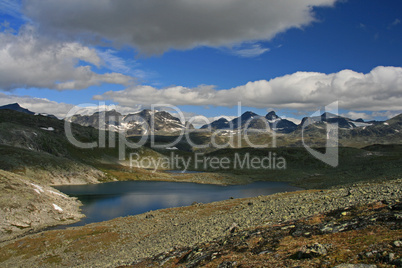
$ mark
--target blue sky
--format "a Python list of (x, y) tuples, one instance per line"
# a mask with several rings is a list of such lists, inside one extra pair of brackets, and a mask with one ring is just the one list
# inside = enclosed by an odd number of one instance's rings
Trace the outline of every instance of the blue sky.
[(178, 106), (187, 115), (203, 115), (210, 117), (224, 115), (237, 116), (237, 102), (242, 101), (242, 111), (251, 110), (260, 114), (275, 110), (279, 115), (299, 119), (334, 101), (339, 101), (340, 113), (354, 118), (385, 119), (402, 112), (402, 2), (398, 0), (358, 0), (338, 1), (334, 0), (264, 1), (251, 0), (246, 8), (239, 0), (230, 0), (220, 3), (216, 1), (151, 0), (145, 5), (140, 1), (117, 0), (109, 2), (107, 7), (95, 0), (88, 0), (83, 4), (75, 0), (36, 0), (22, 1), (0, 0), (0, 104), (17, 101), (31, 110), (63, 115), (72, 105), (103, 102), (116, 105), (126, 112), (140, 103), (144, 108), (153, 103), (166, 103)]

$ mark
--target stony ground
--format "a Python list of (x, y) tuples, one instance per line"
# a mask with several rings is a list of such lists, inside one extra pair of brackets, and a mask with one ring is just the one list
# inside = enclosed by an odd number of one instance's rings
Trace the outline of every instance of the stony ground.
[(337, 210), (294, 221), (289, 221), (271, 226), (262, 226), (239, 231), (235, 224), (227, 236), (192, 247), (183, 247), (132, 263), (121, 267), (224, 267), (333, 267), (342, 262), (350, 264), (355, 263), (374, 264), (378, 267), (402, 267), (402, 203), (378, 202), (367, 206), (355, 206), (345, 209)]
[(26, 233), (36, 231), (54, 225), (74, 223), (84, 217), (79, 208), (82, 203), (75, 198), (66, 195), (53, 188), (26, 177), (5, 171), (0, 170), (0, 241), (7, 240)]
[[(366, 183), (348, 187), (325, 190), (312, 190), (263, 196), (254, 198), (229, 200), (207, 204), (196, 204), (190, 207), (167, 209), (80, 227), (38, 233), (1, 244), (0, 262), (3, 267), (23, 267), (70, 266), (93, 267), (112, 267), (145, 263), (150, 262), (151, 267), (161, 265), (156, 256), (167, 256), (166, 266), (174, 265), (183, 259), (182, 266), (190, 266), (206, 265), (211, 260), (211, 267), (231, 267), (235, 266), (254, 267), (269, 261), (278, 254), (278, 265), (273, 267), (289, 267), (288, 264), (304, 267), (328, 267), (348, 261), (374, 263), (379, 252), (385, 256), (377, 258), (388, 258), (384, 252), (391, 253), (392, 261), (400, 259), (400, 251), (388, 248), (402, 237), (401, 228), (400, 203), (402, 199), (402, 179), (379, 183)], [(335, 239), (344, 240), (344, 247), (350, 247), (350, 258), (346, 253), (331, 255), (328, 261), (325, 257), (313, 258), (310, 263), (307, 255), (314, 251), (333, 252), (334, 248), (329, 245)], [(258, 256), (255, 265), (246, 261), (250, 259), (248, 253)], [(373, 203), (371, 211), (355, 210)], [(224, 241), (228, 241), (228, 251), (223, 254), (218, 253), (225, 247)], [(361, 219), (365, 214), (375, 213), (370, 219)], [(201, 262), (194, 263), (199, 248)], [(356, 244), (362, 246), (355, 250), (351, 247)], [(356, 254), (363, 256), (361, 259), (355, 259)], [(335, 233), (344, 239), (332, 237)], [(371, 260), (370, 252), (376, 257)], [(341, 222), (350, 218), (350, 222)], [(388, 262), (383, 265), (395, 265)], [(391, 216), (384, 215), (393, 212)], [(390, 221), (394, 224), (384, 224)], [(257, 235), (250, 235), (261, 232)], [(367, 254), (367, 258), (362, 255)]]

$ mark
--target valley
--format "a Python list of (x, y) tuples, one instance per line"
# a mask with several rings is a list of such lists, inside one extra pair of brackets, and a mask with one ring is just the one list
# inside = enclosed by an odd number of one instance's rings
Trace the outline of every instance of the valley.
[[(219, 121), (210, 125), (219, 132), (206, 131), (209, 125), (195, 130), (186, 123), (179, 126), (186, 135), (178, 136), (177, 125), (171, 127), (161, 122), (178, 122), (175, 117), (159, 114), (160, 129), (148, 137), (142, 145), (135, 148), (125, 147), (122, 160), (120, 143), (122, 131), (108, 126), (103, 129), (93, 128), (100, 122), (93, 118), (80, 118), (82, 125), (69, 122), (75, 139), (83, 143), (94, 143), (106, 145), (84, 149), (71, 144), (65, 134), (65, 121), (46, 115), (36, 115), (21, 111), (0, 108), (0, 166), (1, 192), (0, 207), (2, 211), (0, 230), (1, 247), (0, 262), (7, 267), (19, 263), (39, 263), (44, 266), (52, 265), (115, 267), (121, 265), (138, 267), (147, 262), (156, 266), (185, 267), (184, 251), (206, 246), (210, 240), (231, 239), (232, 232), (251, 232), (257, 228), (270, 228), (321, 215), (336, 210), (344, 211), (352, 207), (370, 204), (398, 205), (402, 197), (401, 187), (402, 146), (401, 142), (402, 114), (384, 122), (363, 123), (338, 117), (305, 119), (315, 121), (306, 128), (302, 140), (301, 127), (284, 121), (290, 128), (276, 132), (271, 122), (282, 121), (274, 112), (262, 117), (247, 112), (230, 123)], [(83, 205), (77, 198), (68, 196), (52, 187), (56, 185), (87, 185), (118, 181), (182, 182), (218, 185), (248, 185), (255, 182), (280, 182), (307, 190), (302, 191), (239, 199), (228, 199), (223, 201), (203, 204), (194, 199), (193, 205), (154, 211), (139, 215), (113, 219), (103, 222), (59, 230), (45, 231), (49, 227), (77, 222), (85, 216), (79, 208)], [(304, 148), (303, 143), (320, 153), (325, 153), (327, 120), (336, 122), (339, 126), (338, 166), (332, 167), (317, 159)], [(124, 145), (138, 143), (143, 137), (139, 124), (131, 122), (136, 130), (124, 129)], [(215, 263), (209, 253), (193, 265)], [(158, 262), (155, 256), (172, 250), (172, 256), (162, 255), (171, 261)], [(401, 235), (399, 229), (383, 231), (394, 236)], [(248, 146), (250, 141), (255, 145), (269, 145), (258, 149)], [(167, 172), (172, 169), (192, 171), (187, 173)], [(237, 125), (237, 130), (227, 129), (228, 124)], [(79, 258), (72, 257), (80, 246)], [(247, 267), (247, 261), (233, 258)], [(142, 115), (149, 121), (147, 110)], [(218, 254), (223, 261), (228, 258)], [(95, 123), (83, 123), (85, 119)], [(389, 243), (380, 239), (377, 243)], [(269, 129), (261, 128), (265, 123)]]

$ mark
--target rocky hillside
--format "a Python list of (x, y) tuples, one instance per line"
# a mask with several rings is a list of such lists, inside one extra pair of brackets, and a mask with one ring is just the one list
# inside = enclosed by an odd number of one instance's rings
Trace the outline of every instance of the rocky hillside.
[(343, 137), (341, 137), (345, 140), (349, 139), (359, 141), (368, 145), (376, 143), (380, 143), (378, 141), (381, 137), (382, 143), (395, 144), (400, 144), (402, 140), (402, 114), (401, 114), (384, 122), (378, 122), (368, 127), (358, 128), (354, 129), (348, 133), (348, 132), (341, 133)]
[[(95, 168), (87, 161), (81, 161), (87, 152), (79, 150), (69, 143), (64, 132), (64, 121), (39, 115), (32, 115), (10, 110), (0, 110), (0, 169), (24, 175), (34, 179), (39, 179), (44, 184), (76, 184), (97, 183), (105, 178), (104, 174)], [(86, 140), (95, 139), (97, 133), (94, 129), (82, 127), (77, 125), (74, 130), (77, 139)]]
[(105, 180), (105, 175), (99, 170), (89, 165), (64, 157), (59, 157), (49, 154), (50, 153), (39, 152), (8, 146), (0, 145), (0, 169), (11, 172), (31, 178), (45, 185), (83, 184), (87, 184), (98, 183)]
[(0, 241), (4, 241), (25, 233), (35, 231), (52, 225), (67, 224), (72, 223), (85, 216), (80, 213), (79, 206), (82, 204), (75, 198), (69, 197), (55, 189), (35, 180), (22, 176), (17, 175), (13, 173), (0, 170)]
[[(114, 169), (120, 166), (129, 164), (128, 161), (119, 161), (118, 147), (112, 148), (103, 148), (83, 149), (76, 147), (68, 141), (65, 131), (64, 121), (40, 115), (32, 115), (10, 110), (0, 110), (0, 169), (39, 179), (45, 184), (78, 184), (97, 183), (105, 181), (110, 181), (116, 179), (105, 174), (105, 165), (114, 165)], [(72, 132), (75, 139), (81, 142), (99, 142), (99, 130), (92, 127), (86, 127), (76, 124), (72, 124)], [(140, 156), (155, 157), (159, 156), (159, 154), (148, 148), (143, 147), (138, 149), (131, 149), (127, 148), (126, 153), (127, 157), (130, 153), (136, 153)], [(109, 134), (106, 131), (106, 138), (105, 143), (110, 145)], [(116, 133), (114, 143), (118, 144)]]
[[(402, 267), (402, 242), (400, 236), (402, 227), (402, 223), (398, 218), (402, 210), (402, 203), (391, 204), (378, 202), (363, 206), (354, 206), (312, 216), (294, 221), (287, 221), (276, 225), (264, 226), (242, 230), (235, 224), (229, 229), (230, 233), (225, 237), (190, 247), (176, 248), (169, 252), (165, 252), (140, 261), (136, 261), (125, 267), (143, 267), (147, 266), (164, 267), (271, 267), (320, 267), (343, 268), (364, 268), (391, 267)], [(377, 235), (373, 237), (371, 232), (375, 231)]]
[(102, 113), (100, 112), (95, 112), (94, 114), (90, 115), (75, 115), (69, 118), (66, 119), (69, 121), (78, 124), (82, 126), (90, 126), (99, 129), (109, 129), (109, 126), (114, 126), (114, 127), (118, 126), (119, 122), (119, 119), (121, 119), (122, 115), (116, 111), (114, 110), (110, 110), (112, 111), (106, 111)]

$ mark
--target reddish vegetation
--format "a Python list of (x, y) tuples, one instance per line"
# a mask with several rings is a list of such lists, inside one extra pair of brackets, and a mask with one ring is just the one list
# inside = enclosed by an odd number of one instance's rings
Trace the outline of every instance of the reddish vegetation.
[[(393, 245), (393, 241), (402, 239), (402, 222), (399, 215), (401, 208), (401, 203), (393, 206), (388, 206), (382, 203), (376, 203), (365, 207), (356, 207), (346, 211), (336, 211), (274, 226), (256, 228), (235, 233), (220, 240), (207, 243), (191, 248), (178, 249), (172, 252), (162, 254), (127, 267), (146, 267), (163, 265), (163, 267), (280, 267), (331, 267), (343, 263), (374, 263), (379, 267), (401, 267), (402, 248)], [(324, 254), (301, 255), (303, 249), (310, 245), (320, 245), (326, 250)], [(329, 225), (334, 226), (345, 226), (345, 230), (326, 233), (321, 230)], [(391, 260), (388, 254), (393, 254)]]

